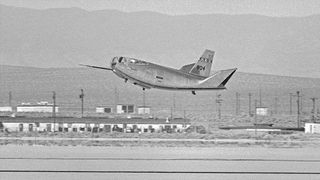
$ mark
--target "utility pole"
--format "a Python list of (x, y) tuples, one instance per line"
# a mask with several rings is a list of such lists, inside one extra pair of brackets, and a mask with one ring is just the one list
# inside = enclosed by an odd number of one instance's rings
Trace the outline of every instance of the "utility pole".
[(251, 100), (252, 94), (251, 93), (247, 94), (249, 95), (249, 109), (248, 107), (249, 111), (249, 116), (250, 118), (252, 114), (251, 113)]
[(218, 109), (217, 108), (218, 112), (218, 118), (221, 119), (221, 104), (223, 100), (222, 101), (221, 94), (217, 94), (216, 101), (216, 102)]
[(257, 100), (255, 100), (255, 110), (254, 114), (255, 118), (255, 125), (254, 123), (255, 129), (255, 137), (257, 137)]
[(84, 104), (84, 91), (85, 90), (81, 89), (81, 93), (79, 97), (80, 97), (81, 101), (81, 118), (83, 118), (83, 114)]
[(290, 115), (292, 115), (292, 93), (289, 93), (290, 97)]
[(261, 85), (259, 87), (259, 107), (262, 107), (262, 98)]
[(183, 127), (186, 127), (186, 110), (184, 108), (183, 112), (184, 116), (184, 123)]
[(173, 113), (175, 113), (176, 107), (175, 97), (175, 93), (173, 93)]
[(145, 110), (146, 106), (145, 101), (145, 91), (143, 91), (143, 114), (145, 114)]
[(303, 95), (301, 95), (300, 98), (300, 114), (304, 113), (303, 112)]
[(240, 109), (240, 95), (237, 91), (236, 93), (236, 115), (239, 115)]
[(301, 92), (297, 91), (297, 96), (296, 94), (297, 98), (297, 127), (300, 128), (300, 93)]
[(56, 128), (56, 93), (57, 92), (53, 91), (53, 97), (52, 95), (53, 100), (53, 104), (52, 115), (54, 121), (53, 126), (53, 132), (57, 131), (56, 130), (55, 126)]
[(313, 103), (313, 108), (312, 112), (313, 112), (312, 120), (315, 124), (316, 119), (315, 121), (316, 107), (316, 100), (319, 99), (314, 97), (312, 98), (311, 99)]
[(10, 90), (9, 95), (9, 106), (12, 107), (12, 92)]
[(275, 100), (274, 104), (275, 102), (274, 106), (275, 110), (274, 108), (274, 114), (278, 114), (278, 97), (275, 97), (274, 101)]
[(117, 87), (115, 87), (114, 90), (114, 113), (118, 112), (117, 111), (117, 106), (119, 99)]

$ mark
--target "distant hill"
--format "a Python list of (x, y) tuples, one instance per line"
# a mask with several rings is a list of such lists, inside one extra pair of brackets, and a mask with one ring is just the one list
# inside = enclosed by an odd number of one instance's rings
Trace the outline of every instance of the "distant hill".
[[(114, 75), (113, 73), (101, 70), (95, 70), (87, 68), (38, 68), (11, 66), (0, 66), (0, 106), (8, 105), (8, 92), (12, 91), (14, 106), (23, 102), (30, 102), (47, 101), (52, 102), (52, 91), (56, 91), (57, 95), (57, 102), (63, 111), (79, 111), (80, 105), (80, 98), (79, 100), (80, 89), (83, 88), (85, 93), (85, 106), (87, 110), (93, 112), (95, 107), (101, 105), (114, 107), (117, 98), (117, 103), (143, 105), (143, 92), (141, 88), (125, 82)], [(275, 98), (278, 97), (277, 108), (279, 113), (289, 114), (289, 92), (294, 94), (297, 90), (301, 91), (303, 108), (303, 112), (310, 113), (312, 108), (311, 97), (320, 97), (320, 78), (308, 78), (290, 77), (247, 73), (237, 72), (230, 80), (227, 85), (228, 90), (220, 91), (200, 91), (194, 96), (188, 91), (168, 91), (153, 89), (145, 91), (146, 95), (146, 105), (151, 105), (154, 113), (168, 113), (172, 107), (182, 116), (184, 109), (188, 113), (199, 113), (204, 115), (210, 113), (216, 113), (217, 106), (215, 102), (217, 93), (223, 94), (222, 110), (224, 114), (234, 114), (235, 110), (235, 93), (239, 91), (240, 95), (241, 113), (248, 113), (248, 92), (252, 93), (252, 109), (254, 106), (254, 99), (259, 100), (259, 89), (261, 89), (262, 95), (262, 105), (270, 108), (270, 111), (274, 111), (275, 105)], [(296, 97), (293, 97), (293, 110), (296, 111)]]
[(78, 63), (85, 63), (108, 66), (110, 61), (111, 57), (119, 55), (131, 56), (178, 68), (185, 64), (195, 62), (206, 48), (216, 50), (214, 68), (217, 69), (238, 67), (243, 72), (309, 77), (320, 77), (320, 15), (304, 17), (270, 17), (255, 15), (221, 15), (223, 14), (171, 16), (150, 12), (142, 12), (126, 13), (113, 10), (87, 11), (76, 8), (37, 10), (0, 5), (0, 64), (50, 68), (55, 67), (76, 67)]

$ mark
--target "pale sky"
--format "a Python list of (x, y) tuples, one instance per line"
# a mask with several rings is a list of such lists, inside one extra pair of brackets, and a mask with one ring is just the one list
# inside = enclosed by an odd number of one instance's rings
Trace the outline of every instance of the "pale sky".
[(59, 8), (78, 7), (90, 11), (108, 9), (114, 9), (127, 12), (140, 11), (151, 11), (171, 15), (202, 14), (214, 14), (218, 13), (227, 14), (257, 14), (269, 16), (306, 16), (316, 14), (320, 14), (320, 0), (0, 0), (0, 4), (12, 6), (32, 8), (36, 9)]

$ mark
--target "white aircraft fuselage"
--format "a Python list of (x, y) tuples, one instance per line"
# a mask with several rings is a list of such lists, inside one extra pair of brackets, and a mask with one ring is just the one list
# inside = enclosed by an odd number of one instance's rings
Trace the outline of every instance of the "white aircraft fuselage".
[(237, 69), (236, 68), (232, 69), (218, 71), (210, 75), (211, 66), (213, 61), (214, 52), (209, 50), (205, 50), (205, 51), (198, 61), (199, 62), (183, 66), (181, 69), (175, 69), (159, 65), (149, 62), (133, 58), (120, 56), (118, 57), (114, 57), (111, 62), (111, 68), (107, 68), (87, 65), (88, 67), (104, 69), (108, 70), (112, 70), (116, 75), (125, 80), (125, 82), (129, 81), (136, 85), (140, 86), (144, 89), (156, 88), (160, 89), (175, 90), (190, 90), (194, 95), (196, 90), (217, 90), (226, 89), (225, 85)]

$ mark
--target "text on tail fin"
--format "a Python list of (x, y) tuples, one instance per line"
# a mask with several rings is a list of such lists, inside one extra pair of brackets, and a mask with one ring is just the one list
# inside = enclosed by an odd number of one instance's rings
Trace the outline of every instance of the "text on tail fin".
[(211, 68), (213, 61), (214, 53), (216, 52), (206, 49), (198, 61), (192, 68), (190, 71), (190, 73), (202, 76), (207, 77), (210, 75)]

